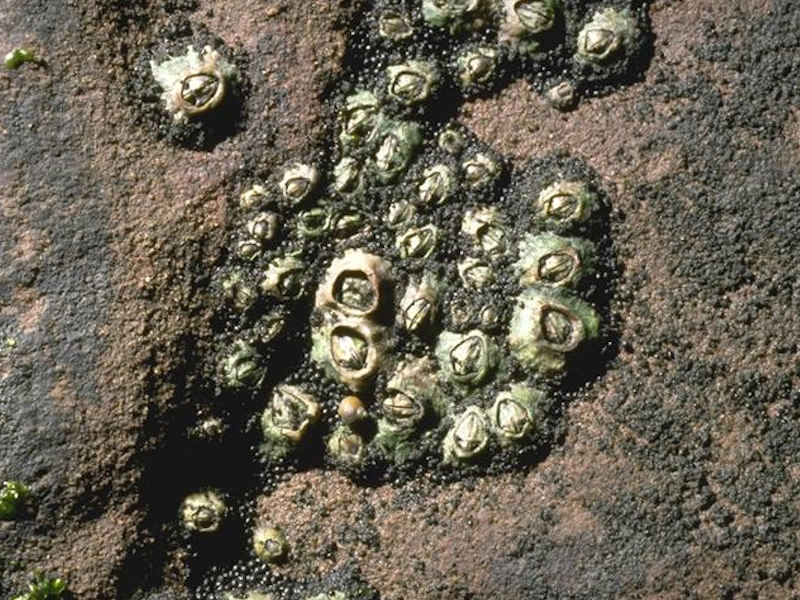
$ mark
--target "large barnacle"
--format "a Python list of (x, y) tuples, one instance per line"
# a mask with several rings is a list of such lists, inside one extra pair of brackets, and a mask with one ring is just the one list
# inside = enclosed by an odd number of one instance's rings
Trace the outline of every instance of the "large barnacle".
[(610, 62), (630, 51), (638, 32), (637, 22), (628, 10), (619, 11), (610, 7), (595, 12), (592, 18), (581, 30), (578, 35), (577, 54), (577, 60), (588, 63), (603, 64)]
[(578, 286), (583, 276), (592, 270), (593, 245), (585, 240), (563, 237), (550, 233), (542, 233), (537, 235), (527, 234), (520, 243), (520, 258), (514, 265), (521, 285), (543, 284), (552, 286), (573, 288)]
[(596, 195), (583, 183), (574, 181), (560, 180), (550, 185), (541, 192), (535, 201), (535, 217), (538, 223), (545, 227), (559, 231), (569, 229), (586, 222), (596, 210), (598, 202)]
[(412, 105), (419, 104), (429, 99), (438, 84), (439, 79), (437, 71), (433, 65), (425, 61), (410, 60), (404, 63), (391, 66), (387, 68), (388, 86), (388, 94), (394, 99), (404, 105)]
[(378, 182), (388, 183), (393, 181), (405, 172), (422, 140), (420, 127), (415, 123), (404, 121), (386, 121), (376, 135), (376, 149), (372, 158), (372, 162)]
[(389, 263), (380, 257), (363, 251), (350, 249), (345, 252), (344, 256), (334, 260), (329, 267), (325, 278), (317, 291), (315, 304), (317, 308), (331, 308), (345, 315), (356, 317), (374, 317), (381, 305), (385, 305), (392, 281)]
[(330, 376), (357, 392), (363, 389), (372, 381), (385, 360), (384, 335), (383, 329), (361, 318), (349, 318), (337, 319), (332, 316), (322, 324), (312, 329), (312, 359), (325, 369)]
[(454, 333), (445, 331), (440, 335), (436, 345), (436, 356), (445, 378), (452, 383), (467, 388), (473, 387), (485, 382), (497, 364), (498, 352), (495, 343), (484, 333), (478, 330), (473, 330), (463, 334)]
[(446, 435), (443, 444), (445, 462), (469, 462), (481, 456), (487, 448), (489, 440), (489, 424), (486, 415), (479, 407), (470, 406), (462, 413), (454, 418), (453, 425)]
[(524, 53), (534, 53), (542, 51), (547, 45), (548, 40), (556, 29), (561, 18), (561, 0), (503, 0), (503, 18), (501, 27), (500, 38), (504, 43), (508, 43)]
[(528, 438), (536, 432), (541, 417), (540, 412), (545, 395), (543, 391), (520, 384), (512, 384), (509, 389), (498, 394), (489, 412), (490, 420), (494, 431), (502, 445), (519, 443)]

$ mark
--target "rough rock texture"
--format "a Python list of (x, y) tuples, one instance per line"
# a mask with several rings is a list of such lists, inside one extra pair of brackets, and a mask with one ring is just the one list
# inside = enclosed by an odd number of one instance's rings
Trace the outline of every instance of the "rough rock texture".
[[(339, 476), (318, 470), (291, 476), (260, 502), (262, 518), (285, 528), (295, 556), (282, 571), (294, 576), (318, 575), (353, 559), (382, 598), (788, 598), (800, 593), (800, 396), (798, 392), (800, 177), (800, 8), (790, 0), (703, 0), (697, 2), (655, 1), (650, 9), (656, 48), (644, 81), (563, 114), (555, 112), (525, 83), (517, 82), (493, 98), (464, 105), (460, 119), (490, 145), (517, 163), (559, 150), (582, 156), (600, 173), (615, 206), (610, 226), (621, 270), (613, 306), (620, 319), (619, 357), (569, 405), (566, 440), (530, 471), (446, 484), (424, 479), (399, 487), (361, 488)], [(141, 590), (181, 581), (179, 543), (170, 531), (187, 482), (175, 454), (174, 414), (191, 403), (193, 360), (208, 341), (207, 281), (222, 253), (230, 202), (241, 170), (265, 174), (318, 143), (324, 133), (325, 93), (342, 65), (351, 3), (289, 0), (191, 3), (0, 0), (0, 40), (37, 49), (45, 63), (0, 73), (0, 478), (29, 482), (38, 499), (35, 519), (0, 524), (0, 595), (11, 595), (35, 567), (63, 576), (79, 599), (126, 598)], [(248, 56), (252, 88), (270, 90), (248, 96), (244, 131), (204, 153), (180, 149), (159, 140), (141, 119), (125, 88), (141, 50), (157, 40), (179, 14), (204, 25)]]

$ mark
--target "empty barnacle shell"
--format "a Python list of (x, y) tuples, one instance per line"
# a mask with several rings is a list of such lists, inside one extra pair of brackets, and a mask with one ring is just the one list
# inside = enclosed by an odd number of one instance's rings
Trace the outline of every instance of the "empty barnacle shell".
[(439, 293), (439, 285), (434, 277), (426, 272), (421, 281), (410, 281), (400, 302), (400, 310), (397, 317), (397, 322), (408, 331), (414, 333), (430, 327), (435, 323), (438, 311)]
[(357, 160), (351, 157), (344, 157), (334, 166), (333, 173), (334, 178), (333, 187), (335, 191), (344, 196), (351, 196), (363, 190), (364, 186), (364, 177), (362, 164)]
[(453, 129), (449, 128), (441, 131), (438, 136), (437, 140), (437, 144), (440, 149), (452, 155), (459, 155), (467, 144), (462, 133)]
[(568, 238), (549, 233), (542, 233), (537, 235), (527, 234), (520, 243), (520, 258), (514, 265), (521, 285), (544, 284), (553, 286), (573, 288), (578, 286), (582, 278), (592, 267), (593, 244), (577, 238)]
[(266, 377), (267, 369), (259, 352), (254, 347), (243, 340), (237, 340), (234, 344), (232, 350), (224, 359), (222, 366), (225, 382), (229, 388), (258, 388)]
[(315, 307), (320, 308), (327, 307), (349, 316), (365, 318), (375, 316), (381, 305), (385, 304), (387, 296), (391, 290), (392, 281), (390, 264), (382, 258), (359, 249), (348, 249), (343, 256), (333, 260), (322, 283), (318, 289), (315, 300)]
[(384, 220), (384, 224), (390, 229), (394, 230), (402, 228), (410, 224), (416, 212), (416, 210), (413, 204), (404, 200), (400, 200), (392, 203)]
[(373, 379), (384, 362), (384, 333), (383, 329), (362, 318), (331, 319), (312, 329), (312, 359), (325, 369), (330, 376), (339, 381), (355, 392), (363, 390)]
[(276, 237), (278, 229), (278, 215), (273, 212), (262, 212), (257, 214), (246, 223), (246, 230), (252, 238), (262, 243), (271, 241)]
[(628, 10), (619, 11), (610, 7), (595, 12), (592, 18), (581, 30), (578, 35), (577, 46), (577, 59), (582, 62), (598, 64), (605, 64), (628, 51), (638, 33), (636, 20)]
[(506, 230), (496, 208), (492, 207), (484, 207), (468, 211), (463, 219), (461, 229), (463, 233), (472, 237), (488, 255), (495, 256), (505, 253), (507, 246), (506, 238), (507, 238)]
[(470, 387), (478, 385), (484, 382), (497, 364), (498, 354), (496, 345), (486, 334), (478, 330), (472, 330), (464, 334), (460, 334), (446, 331), (440, 335), (436, 345), (436, 356), (445, 378), (455, 384)]
[(424, 206), (430, 206), (442, 204), (450, 197), (454, 181), (452, 170), (447, 166), (443, 164), (438, 164), (428, 168), (423, 172), (421, 180), (418, 187), (418, 195), (420, 204)]
[(239, 73), (236, 67), (225, 59), (219, 52), (208, 46), (204, 47), (201, 52), (197, 52), (193, 46), (188, 46), (186, 54), (169, 58), (159, 63), (151, 60), (150, 65), (152, 75), (163, 91), (161, 96), (166, 108), (173, 116), (176, 121), (186, 121), (204, 116), (214, 111), (222, 105), (239, 78)]
[(445, 462), (452, 462), (469, 461), (480, 457), (487, 448), (489, 440), (489, 427), (488, 420), (484, 412), (478, 406), (468, 406), (464, 412), (454, 418), (453, 425), (447, 433), (443, 443)]
[(344, 465), (354, 465), (359, 463), (363, 460), (364, 450), (364, 440), (360, 434), (345, 426), (339, 426), (332, 433), (327, 442), (327, 448), (329, 454), (335, 462)]
[(263, 293), (281, 300), (295, 300), (303, 294), (305, 286), (305, 276), (306, 266), (304, 262), (294, 256), (278, 257), (269, 263), (264, 278), (260, 284), (260, 288)]
[(483, 25), (484, 0), (422, 0), (422, 16), (429, 25), (448, 29), (452, 33), (467, 28), (472, 29)]
[(492, 267), (485, 261), (481, 259), (468, 257), (459, 263), (457, 267), (459, 276), (465, 286), (469, 288), (478, 289), (484, 288), (493, 281), (494, 275)]
[(280, 190), (284, 198), (295, 204), (301, 202), (313, 193), (319, 181), (319, 172), (315, 167), (303, 164), (297, 163), (284, 171), (279, 184)]
[(543, 189), (535, 201), (536, 218), (542, 225), (554, 228), (558, 230), (567, 229), (585, 222), (590, 218), (596, 208), (597, 198), (583, 182), (560, 180)]
[(243, 260), (251, 261), (258, 257), (261, 253), (261, 243), (257, 240), (250, 238), (237, 241), (236, 250), (236, 254)]
[(378, 31), (381, 36), (392, 41), (398, 41), (406, 39), (412, 36), (414, 32), (413, 28), (407, 17), (398, 11), (392, 10), (387, 10), (380, 15), (378, 22)]
[(286, 559), (289, 551), (289, 543), (282, 531), (274, 527), (258, 526), (253, 530), (252, 545), (253, 551), (258, 558), (264, 562), (269, 563), (279, 563)]
[(352, 425), (369, 417), (366, 408), (360, 398), (356, 396), (350, 395), (344, 397), (339, 404), (337, 408), (337, 414), (345, 425)]
[(265, 449), (276, 455), (285, 454), (298, 445), (304, 442), (308, 433), (319, 421), (321, 413), (319, 405), (311, 395), (296, 385), (280, 384), (273, 391), (269, 403), (261, 415), (261, 426), (265, 442)]
[(228, 273), (221, 281), (222, 294), (225, 300), (228, 303), (235, 309), (241, 312), (245, 312), (251, 308), (258, 298), (257, 292), (254, 286), (247, 282), (243, 274), (239, 270)]
[(372, 159), (375, 170), (375, 175), (380, 183), (389, 183), (405, 172), (422, 140), (420, 127), (416, 123), (405, 121), (385, 121), (377, 135), (376, 150)]
[(533, 435), (539, 425), (540, 414), (539, 416), (540, 406), (545, 396), (543, 391), (521, 384), (512, 384), (509, 389), (498, 394), (489, 412), (490, 421), (493, 429), (501, 444), (518, 443)]
[(413, 228), (407, 230), (397, 238), (396, 244), (399, 250), (399, 253), (402, 258), (411, 258), (420, 260), (428, 258), (434, 251), (438, 242), (439, 230), (434, 224), (429, 224), (421, 227)]
[(377, 129), (383, 118), (380, 109), (380, 102), (376, 95), (370, 91), (360, 90), (350, 95), (345, 99), (343, 108), (340, 114), (340, 119), (342, 127), (339, 137), (342, 147), (346, 149), (368, 142)]
[(330, 228), (331, 224), (331, 214), (329, 209), (322, 207), (317, 207), (301, 212), (297, 215), (296, 228), (299, 235), (305, 238), (312, 239), (320, 237), (326, 233)]
[(183, 501), (180, 508), (181, 521), (185, 529), (193, 532), (204, 533), (212, 533), (218, 530), (227, 513), (227, 507), (223, 498), (219, 493), (213, 490), (190, 494)]
[(468, 50), (460, 55), (457, 60), (457, 68), (460, 84), (463, 89), (468, 89), (476, 85), (485, 84), (493, 80), (496, 74), (498, 59), (498, 53), (496, 49), (489, 47), (484, 46)]
[(462, 164), (462, 169), (466, 183), (470, 189), (476, 189), (484, 187), (490, 183), (496, 178), (500, 171), (500, 167), (497, 162), (487, 155), (480, 153), (466, 160)]
[(555, 29), (561, 16), (561, 0), (503, 0), (503, 18), (500, 33), (500, 38), (502, 42), (510, 44), (523, 53), (536, 53), (544, 49), (545, 42)]
[(268, 200), (268, 192), (263, 186), (256, 184), (241, 194), (239, 198), (239, 205), (242, 209), (247, 210), (259, 208), (265, 204)]
[(555, 108), (562, 111), (567, 111), (573, 108), (577, 102), (577, 92), (574, 85), (568, 81), (562, 81), (549, 89), (547, 93), (547, 97), (551, 105)]
[(579, 347), (583, 342), (597, 338), (599, 331), (600, 319), (598, 314), (590, 305), (573, 294), (559, 289), (540, 286), (535, 286), (524, 290), (515, 303), (510, 325), (509, 339), (509, 349), (522, 365), (544, 376), (556, 375), (565, 368), (567, 355)]

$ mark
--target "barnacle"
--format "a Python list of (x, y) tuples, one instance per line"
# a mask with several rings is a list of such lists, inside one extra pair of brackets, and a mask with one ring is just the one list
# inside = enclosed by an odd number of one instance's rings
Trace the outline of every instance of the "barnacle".
[(503, 391), (498, 394), (490, 410), (488, 411), (492, 427), (501, 445), (520, 443), (535, 433), (540, 421), (540, 407), (546, 392), (520, 384), (512, 384), (508, 390)]
[(305, 289), (305, 278), (306, 266), (304, 262), (293, 256), (287, 256), (278, 258), (269, 263), (267, 270), (260, 284), (260, 288), (263, 293), (281, 300), (295, 300), (303, 294)]
[(492, 267), (485, 261), (481, 259), (471, 257), (467, 257), (462, 261), (457, 266), (460, 279), (467, 288), (482, 289), (494, 281), (494, 275)]
[(438, 242), (439, 232), (438, 228), (434, 224), (429, 224), (421, 227), (408, 229), (398, 237), (396, 243), (401, 257), (421, 260), (430, 257), (436, 248)]
[(634, 39), (638, 34), (638, 27), (635, 19), (628, 10), (619, 11), (610, 7), (595, 12), (592, 18), (581, 30), (578, 35), (576, 57), (579, 61), (598, 64), (606, 63), (616, 59), (620, 55), (631, 49)]
[(373, 135), (384, 118), (380, 110), (381, 106), (379, 99), (373, 92), (362, 90), (349, 95), (345, 100), (340, 115), (342, 126), (339, 136), (340, 143), (345, 150), (370, 141)]
[(407, 121), (390, 121), (386, 120), (376, 134), (376, 149), (371, 160), (378, 181), (385, 184), (393, 181), (406, 171), (409, 164), (422, 140), (420, 127), (415, 123)]
[(537, 235), (527, 234), (520, 243), (519, 258), (514, 267), (519, 276), (519, 281), (521, 285), (541, 284), (572, 288), (577, 287), (584, 275), (591, 272), (592, 268), (593, 247), (591, 243), (578, 238), (568, 238), (549, 233), (542, 233)]
[(392, 41), (399, 41), (404, 40), (412, 36), (414, 32), (413, 28), (407, 17), (398, 11), (392, 10), (387, 10), (379, 16), (378, 30), (381, 36)]
[(484, 383), (497, 364), (498, 356), (498, 350), (494, 341), (481, 331), (473, 330), (464, 334), (460, 334), (446, 331), (440, 335), (436, 345), (436, 356), (445, 379), (456, 385), (468, 388)]
[(469, 89), (475, 86), (488, 83), (494, 79), (498, 65), (498, 53), (496, 49), (489, 47), (479, 47), (462, 53), (457, 60), (457, 66), (459, 81), (462, 89)]
[(485, 154), (480, 153), (475, 156), (464, 161), (462, 165), (463, 176), (468, 187), (472, 189), (477, 189), (485, 187), (495, 179), (499, 174), (500, 168), (497, 162)]
[(492, 207), (483, 207), (478, 209), (467, 211), (463, 220), (461, 229), (463, 233), (472, 237), (485, 253), (491, 256), (503, 255), (507, 248), (506, 240), (507, 236), (506, 229), (496, 208)]
[(278, 563), (286, 559), (289, 549), (289, 543), (282, 531), (274, 527), (258, 526), (253, 531), (252, 545), (254, 553), (258, 558), (267, 563)]
[(453, 33), (463, 29), (470, 29), (480, 27), (483, 23), (484, 0), (422, 0), (422, 15), (426, 22), (432, 26), (444, 28)]
[(326, 322), (312, 330), (312, 343), (311, 358), (326, 370), (329, 375), (356, 392), (362, 390), (371, 382), (383, 363), (385, 350), (384, 343), (384, 332), (382, 328), (364, 319), (348, 317), (340, 319), (331, 317)]
[(333, 260), (321, 285), (317, 291), (315, 303), (317, 308), (327, 307), (352, 317), (373, 317), (385, 302), (390, 290), (392, 281), (389, 263), (380, 257), (363, 251), (350, 249), (343, 256)]
[(226, 384), (231, 388), (258, 388), (266, 377), (267, 369), (259, 352), (253, 346), (242, 340), (237, 340), (223, 363), (223, 370)]
[(597, 198), (583, 182), (560, 180), (543, 189), (535, 200), (534, 207), (536, 212), (535, 218), (544, 227), (558, 231), (567, 230), (588, 221), (597, 208)]
[(418, 193), (419, 203), (424, 206), (429, 206), (441, 204), (447, 200), (451, 195), (454, 184), (454, 177), (451, 169), (447, 166), (443, 164), (437, 164), (427, 169), (423, 172), (421, 180), (418, 187)]
[(454, 418), (453, 424), (444, 439), (443, 447), (445, 463), (466, 462), (479, 458), (486, 450), (489, 442), (489, 424), (485, 413), (479, 408), (475, 406), (470, 406), (462, 413)]
[(184, 499), (180, 508), (181, 521), (185, 529), (193, 532), (204, 533), (214, 533), (219, 529), (228, 511), (227, 507), (221, 495), (213, 490), (205, 491), (191, 494)]
[(558, 25), (562, 9), (560, 0), (503, 0), (503, 14), (500, 35), (500, 40), (514, 46), (524, 53), (536, 53), (544, 49), (548, 37)]
[(319, 181), (319, 172), (315, 167), (308, 165), (298, 163), (285, 170), (281, 178), (279, 187), (282, 195), (293, 204), (297, 204), (303, 201), (313, 193)]
[(331, 458), (336, 462), (343, 465), (355, 465), (359, 463), (363, 460), (364, 450), (364, 440), (361, 435), (345, 426), (340, 426), (335, 429), (329, 438), (326, 445)]
[(415, 60), (410, 60), (405, 63), (389, 66), (387, 70), (389, 96), (404, 105), (412, 105), (421, 103), (429, 99), (438, 85), (439, 77), (435, 68), (430, 62)]
[(426, 273), (420, 281), (411, 280), (400, 302), (400, 308), (397, 318), (399, 324), (410, 332), (415, 333), (430, 327), (435, 324), (437, 316), (440, 290), (440, 285), (432, 275)]
[(305, 441), (309, 432), (318, 422), (321, 414), (319, 405), (312, 396), (300, 387), (295, 385), (281, 384), (274, 389), (269, 403), (262, 413), (261, 426), (265, 442), (261, 449), (266, 453), (278, 457), (288, 454)]

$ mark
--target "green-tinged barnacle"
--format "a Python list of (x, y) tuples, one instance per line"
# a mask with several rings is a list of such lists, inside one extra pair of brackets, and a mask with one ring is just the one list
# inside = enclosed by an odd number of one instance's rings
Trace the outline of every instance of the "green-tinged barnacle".
[(12, 520), (19, 516), (24, 508), (31, 498), (31, 493), (28, 487), (21, 483), (16, 481), (4, 481), (0, 487), (0, 521), (8, 520)]
[(558, 230), (567, 229), (586, 222), (596, 209), (597, 198), (582, 182), (560, 180), (542, 190), (535, 202), (536, 220), (544, 226), (554, 228)]
[(413, 35), (414, 31), (412, 26), (407, 17), (399, 11), (391, 10), (387, 10), (381, 14), (378, 20), (378, 29), (379, 33), (382, 37), (392, 41), (399, 41), (407, 39)]
[(422, 14), (424, 19), (429, 25), (447, 29), (452, 33), (465, 29), (477, 28), (483, 25), (484, 0), (422, 0)]
[(362, 90), (350, 95), (345, 99), (343, 108), (340, 114), (340, 119), (342, 123), (342, 128), (339, 137), (342, 147), (346, 149), (366, 143), (371, 139), (383, 119), (380, 109), (380, 101), (374, 93)]
[(221, 284), (222, 293), (225, 301), (238, 311), (245, 312), (251, 308), (256, 301), (258, 296), (257, 292), (254, 286), (248, 283), (240, 271), (233, 271), (226, 275)]
[(332, 215), (332, 223), (331, 228), (334, 235), (339, 238), (346, 238), (354, 235), (360, 230), (364, 223), (364, 219), (362, 215), (354, 211), (342, 211)]
[(433, 206), (442, 204), (450, 197), (454, 183), (454, 176), (451, 169), (447, 166), (443, 164), (438, 164), (428, 168), (423, 172), (421, 180), (418, 186), (418, 193), (419, 203), (424, 206)]
[(181, 522), (186, 530), (199, 533), (214, 533), (219, 529), (227, 513), (227, 506), (221, 495), (217, 492), (212, 490), (190, 494), (183, 500), (180, 509)]
[(430, 98), (438, 84), (439, 76), (434, 66), (430, 62), (415, 60), (410, 60), (401, 64), (389, 66), (386, 71), (388, 79), (388, 90), (389, 96), (404, 105), (415, 105), (424, 102)]
[(333, 173), (334, 178), (333, 185), (335, 191), (344, 196), (352, 196), (364, 189), (364, 180), (363, 165), (357, 160), (351, 157), (344, 157), (334, 166)]
[(239, 198), (239, 205), (242, 209), (247, 210), (259, 208), (268, 202), (268, 192), (263, 186), (256, 184), (241, 194)]
[(392, 285), (391, 265), (382, 258), (359, 249), (348, 249), (343, 256), (333, 260), (322, 283), (317, 291), (315, 302), (316, 308), (329, 308), (348, 316), (363, 318), (375, 316), (381, 306), (385, 304)]
[(377, 141), (376, 150), (372, 160), (378, 181), (385, 184), (393, 181), (406, 170), (422, 140), (420, 127), (416, 123), (404, 121), (392, 121), (385, 123), (377, 135)]
[(312, 359), (325, 369), (328, 374), (355, 392), (359, 392), (370, 384), (385, 360), (384, 333), (383, 329), (362, 318), (345, 318), (340, 320), (332, 320), (312, 329)]
[(565, 111), (571, 110), (577, 103), (577, 92), (574, 85), (568, 81), (563, 81), (550, 88), (547, 93), (547, 97), (551, 105), (558, 110)]
[(258, 343), (266, 345), (270, 343), (278, 337), (282, 332), (286, 324), (286, 311), (281, 307), (276, 307), (259, 318), (255, 323), (252, 329), (253, 337)]
[(457, 58), (457, 66), (459, 81), (462, 88), (466, 90), (478, 85), (486, 84), (490, 82), (494, 79), (496, 73), (498, 61), (498, 52), (494, 48), (488, 47), (479, 47), (465, 51)]
[(150, 61), (152, 75), (163, 91), (162, 98), (166, 108), (174, 117), (176, 121), (186, 121), (204, 116), (212, 112), (223, 104), (232, 86), (238, 82), (239, 76), (238, 70), (215, 50), (207, 46), (199, 53), (190, 45), (185, 54), (177, 57), (171, 57), (160, 63)]
[(363, 460), (364, 448), (364, 440), (362, 436), (345, 426), (339, 426), (332, 433), (327, 442), (328, 453), (335, 462), (344, 465), (354, 465), (359, 463)]
[(348, 395), (342, 399), (337, 408), (337, 414), (344, 424), (350, 426), (360, 422), (368, 418), (368, 413), (361, 399), (356, 396)]
[(463, 219), (461, 229), (464, 234), (471, 236), (480, 247), (490, 256), (497, 256), (505, 253), (507, 246), (507, 234), (501, 218), (496, 208), (492, 207), (484, 207), (468, 211)]
[(261, 448), (266, 453), (275, 457), (285, 456), (306, 441), (309, 431), (313, 429), (320, 420), (321, 412), (319, 405), (311, 395), (298, 386), (285, 384), (280, 384), (273, 391), (269, 403), (263, 412), (261, 418), (261, 426), (265, 444)]
[(253, 551), (258, 558), (264, 562), (272, 564), (282, 562), (287, 558), (289, 551), (289, 544), (287, 539), (283, 532), (274, 527), (262, 526), (258, 526), (253, 530), (252, 545)]
[(392, 203), (384, 220), (384, 224), (390, 229), (395, 230), (403, 228), (410, 224), (416, 212), (414, 205), (410, 202), (404, 200), (400, 200)]
[(631, 47), (638, 32), (637, 24), (635, 19), (628, 10), (619, 11), (610, 7), (595, 12), (592, 18), (581, 30), (578, 35), (576, 60), (583, 62), (602, 65), (610, 62), (625, 54)]
[(260, 288), (263, 293), (281, 300), (296, 300), (304, 293), (306, 264), (295, 256), (279, 257), (269, 263), (264, 278), (260, 284)]
[(27, 62), (36, 62), (37, 60), (34, 52), (29, 49), (21, 47), (15, 47), (4, 56), (4, 64), (5, 68), (12, 70), (19, 68), (23, 64)]
[(540, 407), (545, 396), (543, 391), (520, 384), (512, 384), (508, 390), (499, 393), (489, 411), (489, 415), (492, 427), (502, 445), (522, 442), (536, 432), (539, 425), (540, 415)]
[(490, 157), (482, 153), (466, 160), (462, 164), (462, 169), (465, 181), (468, 187), (472, 189), (478, 189), (486, 186), (492, 182), (498, 175), (500, 171), (500, 167), (497, 162)]
[(249, 235), (254, 239), (263, 244), (272, 240), (276, 237), (278, 230), (278, 215), (273, 212), (261, 212), (256, 215), (246, 223), (246, 229)]
[(279, 186), (282, 196), (293, 204), (297, 204), (303, 201), (313, 193), (319, 181), (319, 172), (315, 167), (303, 164), (297, 163), (286, 169), (282, 175)]
[(226, 385), (231, 388), (245, 388), (254, 389), (261, 385), (267, 373), (267, 369), (260, 354), (253, 346), (242, 340), (237, 340), (228, 356), (224, 360), (222, 366)]
[(545, 376), (552, 376), (564, 370), (568, 354), (578, 348), (585, 341), (595, 339), (599, 332), (600, 318), (596, 311), (587, 303), (571, 293), (555, 288), (536, 286), (524, 290), (515, 303), (511, 321), (508, 341), (511, 351), (523, 366)]
[(444, 129), (439, 134), (437, 140), (437, 144), (440, 149), (452, 155), (457, 156), (463, 151), (466, 145), (466, 142), (462, 133), (453, 129)]
[(591, 243), (577, 238), (568, 238), (549, 233), (527, 234), (520, 243), (520, 259), (513, 265), (519, 276), (520, 285), (542, 284), (561, 287), (576, 288), (584, 275), (592, 270), (593, 247)]
[(457, 265), (458, 273), (461, 280), (465, 287), (475, 289), (482, 289), (494, 281), (494, 275), (492, 267), (485, 261), (481, 259), (471, 257), (467, 257)]
[(396, 245), (402, 258), (409, 258), (421, 260), (430, 257), (434, 251), (438, 243), (439, 231), (437, 227), (431, 223), (427, 225), (407, 230), (397, 238)]
[(454, 418), (453, 425), (445, 436), (443, 445), (445, 462), (451, 463), (456, 462), (468, 462), (478, 458), (486, 451), (489, 441), (489, 423), (485, 414), (478, 406), (470, 406), (462, 413)]
[(297, 231), (301, 236), (309, 239), (318, 238), (324, 235), (330, 229), (331, 223), (331, 214), (328, 208), (318, 207), (302, 212), (298, 214), (296, 225)]
[(446, 331), (440, 335), (436, 345), (436, 356), (445, 378), (452, 383), (467, 387), (472, 387), (483, 383), (489, 376), (497, 364), (498, 356), (497, 346), (486, 334), (478, 330), (473, 330), (464, 334), (460, 334)]
[(236, 249), (236, 253), (241, 260), (251, 261), (256, 259), (261, 253), (261, 244), (257, 239), (248, 238), (237, 242)]
[(432, 275), (426, 273), (420, 281), (411, 280), (400, 302), (400, 308), (397, 318), (398, 323), (408, 331), (414, 333), (428, 329), (434, 325), (437, 319), (440, 290), (440, 285)]
[(501, 41), (510, 44), (522, 52), (528, 54), (540, 52), (544, 49), (548, 38), (556, 28), (561, 17), (561, 0), (503, 0), (503, 17), (500, 34)]

